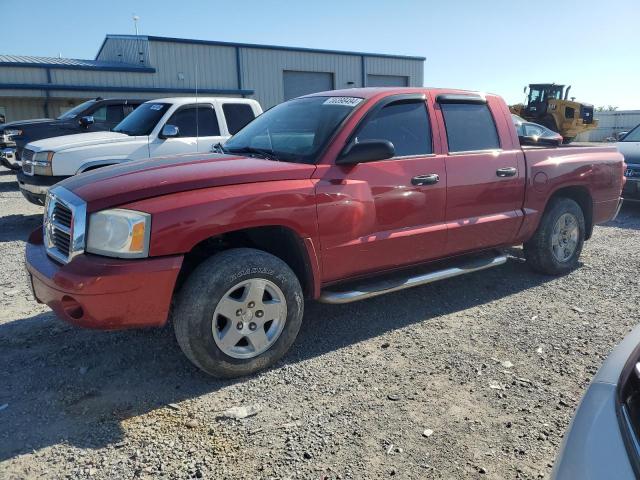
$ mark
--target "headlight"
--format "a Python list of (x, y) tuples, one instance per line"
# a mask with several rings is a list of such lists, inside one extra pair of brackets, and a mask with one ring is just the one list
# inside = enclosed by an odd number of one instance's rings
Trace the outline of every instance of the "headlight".
[(52, 176), (52, 160), (55, 152), (49, 151), (36, 152), (31, 162), (34, 166), (34, 174), (41, 175)]
[(123, 209), (113, 209), (94, 213), (89, 217), (89, 222), (86, 251), (92, 253), (113, 257), (124, 258), (140, 258), (148, 256), (149, 240), (151, 224), (151, 215), (146, 213)]
[(18, 129), (7, 129), (5, 130), (4, 131), (4, 135), (9, 139), (14, 136), (18, 136), (22, 135), (22, 130)]

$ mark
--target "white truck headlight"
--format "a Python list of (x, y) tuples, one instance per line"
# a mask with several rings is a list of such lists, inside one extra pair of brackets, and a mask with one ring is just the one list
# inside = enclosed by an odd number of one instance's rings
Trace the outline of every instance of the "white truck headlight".
[(49, 151), (42, 151), (34, 154), (34, 155), (30, 163), (32, 163), (34, 167), (34, 174), (39, 175), (52, 176), (52, 160), (55, 152)]
[(89, 221), (86, 251), (91, 253), (120, 258), (142, 258), (148, 256), (149, 242), (151, 223), (151, 214), (123, 209), (110, 209), (91, 214)]

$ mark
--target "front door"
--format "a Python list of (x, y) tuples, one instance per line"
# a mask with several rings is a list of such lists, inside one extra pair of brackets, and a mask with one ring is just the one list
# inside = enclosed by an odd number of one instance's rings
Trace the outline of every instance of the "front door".
[[(450, 104), (444, 98), (438, 104), (444, 121), (449, 152), (446, 158), (447, 182), (447, 198), (446, 217), (448, 229), (447, 251), (449, 255), (506, 244), (515, 237), (522, 220), (522, 208), (525, 186), (525, 175), (521, 149), (500, 144), (500, 138), (510, 139), (504, 119), (499, 122), (495, 122), (491, 104), (486, 102), (474, 103), (463, 103), (457, 95)], [(499, 137), (498, 128), (504, 129), (503, 135)], [(500, 106), (496, 104), (495, 111), (500, 112)], [(489, 103), (496, 100), (490, 97)]]
[(387, 160), (351, 165), (334, 165), (318, 169), (317, 198), (324, 281), (334, 281), (360, 274), (410, 265), (439, 257), (443, 251), (446, 239), (446, 226), (444, 221), (446, 184), (444, 156), (433, 154), (430, 123), (424, 96), (410, 95), (397, 100), (389, 96), (365, 116), (352, 138), (354, 142), (370, 139), (389, 140), (395, 147), (395, 157)]
[(178, 127), (178, 137), (164, 138), (159, 136), (150, 142), (149, 146), (150, 156), (153, 157), (211, 151), (211, 146), (225, 139), (221, 134), (216, 112), (212, 104), (185, 105), (174, 112), (165, 125), (173, 125)]

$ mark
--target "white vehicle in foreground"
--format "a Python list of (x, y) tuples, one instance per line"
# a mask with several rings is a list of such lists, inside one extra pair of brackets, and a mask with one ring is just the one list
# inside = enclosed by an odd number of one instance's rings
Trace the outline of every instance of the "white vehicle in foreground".
[(148, 101), (137, 108), (111, 131), (79, 134), (45, 139), (27, 144), (22, 155), (22, 170), (18, 174), (18, 180), (22, 194), (32, 203), (43, 205), (48, 188), (65, 178), (93, 169), (139, 159), (211, 151), (216, 144), (223, 143), (263, 111), (256, 100), (235, 98), (187, 97), (177, 97)]

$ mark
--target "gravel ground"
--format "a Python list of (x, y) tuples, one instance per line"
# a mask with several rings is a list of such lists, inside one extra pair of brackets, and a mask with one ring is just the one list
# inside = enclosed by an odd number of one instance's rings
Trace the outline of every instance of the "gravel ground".
[[(233, 381), (212, 380), (191, 366), (178, 349), (171, 330), (112, 332), (80, 330), (55, 319), (49, 310), (31, 300), (23, 269), (23, 248), (28, 232), (39, 224), (41, 210), (22, 199), (13, 175), (0, 170), (0, 403), (0, 478), (109, 478), (279, 478), (343, 479), (352, 478), (548, 478), (561, 438), (585, 388), (612, 347), (637, 323), (640, 222), (640, 206), (626, 206), (617, 221), (598, 228), (584, 249), (581, 268), (560, 279), (530, 273), (516, 248), (506, 266), (346, 306), (307, 304), (305, 322), (293, 350), (275, 368), (254, 376)], [(223, 411), (241, 405), (259, 412), (242, 420), (225, 418)]]

